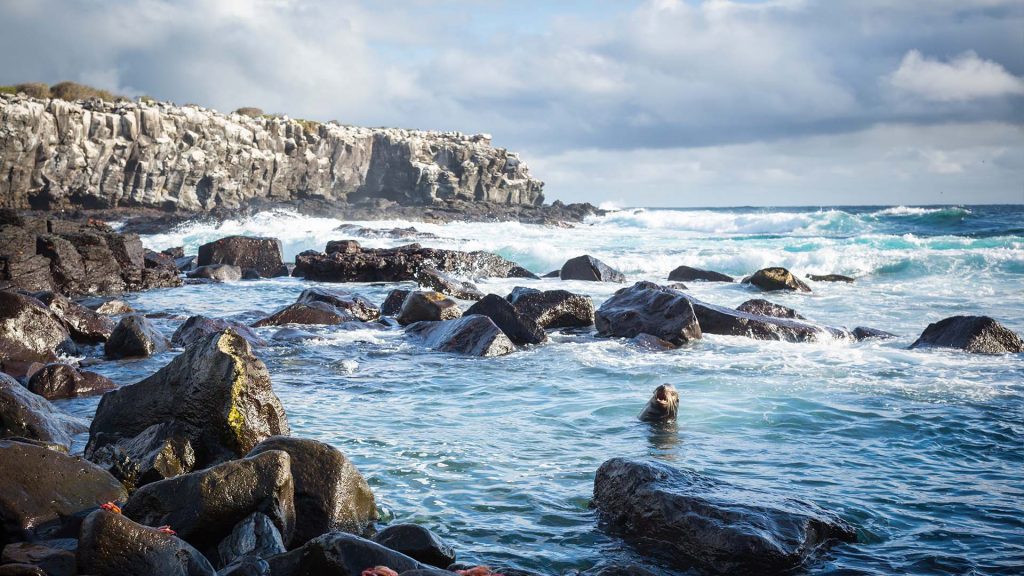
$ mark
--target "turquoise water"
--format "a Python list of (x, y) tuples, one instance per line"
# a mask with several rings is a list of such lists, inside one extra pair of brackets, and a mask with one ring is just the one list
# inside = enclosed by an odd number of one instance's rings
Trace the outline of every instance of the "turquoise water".
[[(362, 223), (370, 227), (415, 226), (440, 238), (421, 240), (427, 246), (495, 251), (543, 274), (570, 257), (589, 252), (637, 280), (665, 280), (669, 271), (682, 263), (740, 276), (769, 265), (784, 265), (799, 274), (841, 273), (858, 277), (855, 284), (811, 283), (814, 293), (768, 296), (824, 324), (876, 327), (899, 335), (890, 341), (795, 344), (713, 336), (673, 352), (651, 353), (585, 333), (554, 333), (549, 343), (495, 359), (464, 358), (427, 351), (393, 331), (309, 327), (318, 338), (300, 343), (276, 343), (260, 350), (296, 434), (324, 440), (344, 451), (367, 477), (387, 518), (424, 524), (451, 541), (464, 560), (508, 564), (552, 574), (612, 559), (637, 559), (629, 547), (597, 530), (588, 503), (597, 466), (612, 456), (653, 457), (740, 484), (812, 500), (858, 526), (859, 543), (839, 546), (810, 568), (810, 573), (1010, 574), (1024, 569), (1024, 359), (1020, 355), (991, 357), (936, 350), (905, 350), (929, 322), (957, 314), (988, 314), (1024, 334), (1024, 207), (622, 210), (571, 228), (505, 224)], [(127, 298), (137, 309), (176, 315), (156, 322), (169, 334), (189, 314), (206, 314), (251, 321), (293, 301), (308, 283), (296, 278), (156, 290)], [(143, 240), (152, 249), (183, 245), (193, 254), (199, 244), (236, 232), (282, 238), (287, 257), (344, 236), (332, 231), (341, 222), (278, 212), (220, 225), (193, 224)], [(651, 392), (660, 382), (672, 382), (682, 395), (677, 427), (658, 430), (635, 420)], [(599, 304), (619, 286), (575, 282), (480, 280), (481, 289), (506, 295), (516, 284), (589, 293)], [(148, 359), (101, 364), (95, 368), (122, 384), (136, 382), (167, 362), (174, 352)], [(758, 295), (740, 284), (694, 284), (689, 291), (703, 300), (731, 307)], [(379, 303), (394, 285), (346, 285)], [(66, 401), (68, 409), (91, 417), (97, 399)], [(365, 246), (395, 246), (410, 240), (360, 239)]]

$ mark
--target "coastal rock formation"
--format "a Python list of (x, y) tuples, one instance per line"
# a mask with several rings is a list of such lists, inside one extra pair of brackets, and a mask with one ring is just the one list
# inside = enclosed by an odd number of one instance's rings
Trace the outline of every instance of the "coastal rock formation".
[(770, 301), (762, 299), (750, 299), (739, 305), (736, 309), (738, 311), (756, 315), (776, 317), (779, 318), (804, 319), (804, 317), (791, 308), (770, 302)]
[(477, 314), (489, 317), (513, 343), (518, 345), (529, 344), (538, 344), (547, 340), (547, 336), (544, 330), (531, 318), (521, 313), (505, 299), (493, 294), (488, 294), (465, 311), (466, 316)]
[(596, 258), (588, 255), (583, 255), (569, 260), (564, 263), (559, 273), (561, 280), (577, 280), (607, 282), (625, 282), (625, 276), (620, 272), (612, 268)]
[(117, 386), (109, 379), (97, 373), (89, 371), (82, 371), (72, 365), (64, 363), (51, 363), (33, 373), (29, 379), (27, 385), (28, 390), (47, 399), (56, 399), (101, 393), (112, 389)]
[(480, 300), (484, 295), (475, 285), (469, 282), (461, 281), (451, 277), (431, 267), (424, 267), (417, 271), (416, 275), (416, 279), (420, 286), (439, 292), (452, 297), (467, 300)]
[(407, 333), (421, 339), (426, 346), (439, 352), (449, 352), (481, 357), (505, 355), (514, 351), (514, 346), (508, 338), (494, 323), (490, 318), (480, 315), (471, 315), (452, 320), (418, 322), (408, 327)]
[(304, 289), (297, 300), (298, 303), (324, 302), (347, 312), (358, 320), (368, 322), (378, 319), (382, 312), (367, 299), (357, 294), (342, 290), (334, 290), (317, 287)]
[(268, 116), (253, 117), (221, 113), (195, 106), (177, 106), (161, 103), (42, 100), (5, 94), (0, 95), (0, 175), (0, 207), (41, 209), (143, 207), (183, 211), (204, 211), (216, 208), (234, 209), (259, 200), (277, 201), (308, 197), (336, 203), (378, 198), (416, 206), (446, 200), (533, 206), (543, 203), (543, 183), (533, 178), (517, 154), (491, 146), (490, 136), (380, 128), (373, 129)]
[(239, 267), (243, 270), (254, 270), (259, 277), (268, 278), (288, 275), (288, 270), (283, 261), (283, 251), (281, 241), (275, 238), (263, 237), (230, 236), (199, 246), (197, 264), (203, 266), (214, 264), (227, 264)]
[(210, 335), (230, 329), (240, 336), (244, 338), (253, 346), (261, 346), (266, 345), (266, 341), (244, 324), (220, 318), (214, 318), (198, 315), (189, 317), (182, 325), (178, 327), (172, 336), (171, 343), (178, 347), (187, 347), (192, 343)]
[(33, 362), (50, 362), (56, 360), (58, 354), (74, 352), (75, 348), (69, 333), (58, 317), (41, 302), (32, 297), (17, 293), (0, 290), (0, 368), (5, 372), (19, 375), (24, 374), (26, 366)]
[(761, 315), (731, 309), (726, 307), (709, 304), (693, 297), (679, 293), (690, 301), (703, 333), (724, 335), (743, 336), (763, 340), (779, 340), (793, 342), (811, 342), (829, 338), (842, 339), (853, 339), (852, 333), (842, 328), (814, 324), (800, 320)]
[(921, 335), (910, 347), (943, 347), (960, 349), (967, 352), (989, 354), (1016, 353), (1024, 352), (1024, 342), (1018, 335), (990, 317), (984, 316), (954, 316), (928, 325)]
[(74, 302), (58, 293), (43, 291), (31, 295), (45, 304), (58, 317), (68, 330), (74, 341), (89, 344), (107, 341), (116, 324), (108, 317)]
[(106, 576), (136, 576), (142, 574), (153, 576), (216, 576), (213, 567), (205, 557), (182, 539), (153, 527), (144, 526), (120, 514), (104, 510), (97, 510), (86, 518), (82, 524), (77, 555), (80, 574), (102, 574)]
[(345, 250), (338, 250), (322, 253), (307, 251), (297, 255), (293, 276), (324, 282), (391, 282), (416, 281), (416, 275), (423, 268), (431, 267), (441, 272), (458, 274), (471, 277), (536, 278), (534, 274), (514, 263), (494, 254), (482, 251), (470, 252), (427, 248), (414, 244), (388, 249), (369, 249), (360, 247), (355, 241), (350, 241)]
[(0, 373), (0, 438), (21, 437), (63, 447), (65, 451), (70, 447), (73, 436), (86, 430), (87, 426), (82, 421), (63, 412), (43, 397), (31, 392), (8, 375)]
[(626, 338), (632, 338), (642, 333), (649, 334), (678, 345), (701, 338), (701, 329), (689, 299), (680, 292), (669, 288), (662, 287), (650, 282), (642, 281), (630, 287), (621, 289), (602, 304), (595, 314), (595, 325), (599, 335)]
[(276, 326), (291, 324), (318, 325), (336, 325), (358, 320), (355, 316), (344, 310), (322, 301), (314, 301), (307, 303), (295, 303), (287, 306), (275, 312), (271, 315), (252, 324), (253, 327)]
[(595, 477), (593, 504), (607, 527), (631, 540), (640, 551), (664, 558), (680, 569), (688, 569), (695, 566), (704, 571), (719, 574), (783, 574), (801, 565), (818, 550), (839, 542), (852, 542), (857, 538), (854, 529), (839, 517), (808, 502), (775, 496), (730, 485), (690, 470), (675, 469), (663, 464), (615, 458), (602, 463)]
[(575, 294), (564, 290), (550, 290), (546, 291), (525, 287), (516, 287), (506, 298), (518, 312), (531, 319), (539, 326), (544, 329), (589, 327), (594, 324), (594, 306), (590, 296)]
[(105, 444), (91, 453), (89, 459), (106, 469), (131, 491), (149, 483), (187, 473), (195, 468), (196, 456), (190, 438), (189, 430), (177, 420), (151, 425), (136, 436), (121, 438), (112, 443)]
[(779, 267), (772, 267), (759, 270), (742, 281), (745, 284), (750, 284), (764, 291), (777, 291), (781, 290), (790, 291), (811, 292), (811, 290), (807, 285), (785, 268)]
[(714, 271), (695, 268), (683, 265), (671, 271), (668, 277), (668, 281), (677, 282), (697, 281), (720, 282), (735, 282), (733, 277)]

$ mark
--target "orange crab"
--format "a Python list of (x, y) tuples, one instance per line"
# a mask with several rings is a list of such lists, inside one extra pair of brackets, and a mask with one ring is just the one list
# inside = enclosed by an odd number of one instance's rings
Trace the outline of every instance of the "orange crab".
[(101, 503), (100, 508), (117, 514), (121, 514), (122, 510), (117, 504), (111, 501), (106, 502), (102, 504)]
[(163, 533), (171, 535), (176, 535), (176, 532), (168, 525), (162, 525), (164, 526), (157, 527), (156, 530)]
[(361, 572), (361, 576), (398, 576), (397, 572), (385, 566), (376, 566), (371, 568), (367, 568)]
[(503, 576), (502, 574), (494, 572), (487, 566), (477, 566), (472, 568), (463, 570), (456, 570), (455, 573), (460, 576)]

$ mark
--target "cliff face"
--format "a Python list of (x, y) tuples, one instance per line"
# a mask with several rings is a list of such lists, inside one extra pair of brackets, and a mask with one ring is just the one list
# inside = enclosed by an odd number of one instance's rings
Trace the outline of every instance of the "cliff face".
[(369, 198), (381, 198), (407, 205), (425, 205), (442, 199), (527, 206), (543, 204), (542, 182), (531, 177), (528, 168), (515, 153), (492, 147), (488, 136), (392, 129), (375, 129), (298, 121), (277, 117), (251, 118), (234, 114), (226, 115), (195, 106), (178, 107), (163, 103), (118, 102), (43, 100), (0, 94), (0, 207), (26, 209), (145, 207), (179, 211), (202, 211), (218, 208), (238, 208), (252, 201), (283, 201), (309, 199), (352, 203)]

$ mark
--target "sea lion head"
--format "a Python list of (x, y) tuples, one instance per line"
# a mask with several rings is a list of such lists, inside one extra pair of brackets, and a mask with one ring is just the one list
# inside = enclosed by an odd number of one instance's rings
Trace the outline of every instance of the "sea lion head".
[(663, 421), (676, 419), (679, 401), (679, 395), (675, 388), (670, 384), (662, 384), (656, 388), (651, 398), (638, 418), (644, 421)]

